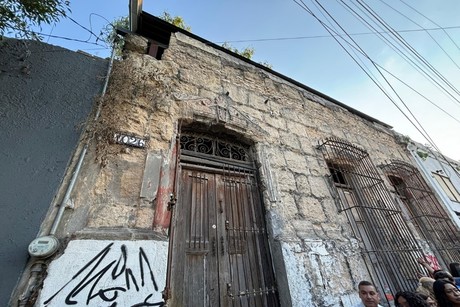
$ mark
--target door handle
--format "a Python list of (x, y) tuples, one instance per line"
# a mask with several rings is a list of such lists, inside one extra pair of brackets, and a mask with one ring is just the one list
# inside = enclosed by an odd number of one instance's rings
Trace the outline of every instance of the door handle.
[(227, 295), (232, 298), (233, 298), (232, 289), (232, 285), (231, 283), (227, 283)]

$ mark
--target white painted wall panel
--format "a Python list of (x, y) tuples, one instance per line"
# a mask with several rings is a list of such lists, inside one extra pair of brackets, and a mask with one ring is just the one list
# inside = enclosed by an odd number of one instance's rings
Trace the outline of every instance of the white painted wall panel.
[(136, 306), (161, 306), (163, 301), (161, 293), (165, 286), (167, 261), (168, 243), (157, 241), (119, 241), (97, 240), (75, 240), (70, 241), (64, 253), (50, 264), (43, 288), (38, 301), (38, 306), (60, 307), (69, 305), (80, 306)]

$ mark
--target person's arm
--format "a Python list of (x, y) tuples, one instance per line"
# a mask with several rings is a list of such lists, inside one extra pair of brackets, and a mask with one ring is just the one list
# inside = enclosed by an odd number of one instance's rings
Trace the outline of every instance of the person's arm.
[(423, 257), (418, 259), (417, 258), (417, 262), (423, 266), (428, 272), (431, 278), (432, 276), (433, 278), (434, 270), (431, 266), (430, 262), (428, 261)]

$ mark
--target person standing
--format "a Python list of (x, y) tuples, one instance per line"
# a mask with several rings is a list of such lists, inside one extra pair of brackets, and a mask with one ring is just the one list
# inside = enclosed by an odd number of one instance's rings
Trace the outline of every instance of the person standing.
[(398, 307), (429, 307), (429, 305), (426, 300), (426, 299), (414, 292), (408, 291), (400, 291), (396, 293), (395, 298), (395, 306)]
[(359, 296), (361, 300), (361, 302), (354, 306), (357, 307), (383, 307), (379, 304), (380, 302), (380, 295), (375, 287), (371, 282), (363, 280), (365, 281), (361, 281), (358, 285)]
[(438, 279), (433, 283), (433, 288), (437, 302), (439, 307), (460, 307), (460, 291), (453, 282), (447, 281), (442, 279)]

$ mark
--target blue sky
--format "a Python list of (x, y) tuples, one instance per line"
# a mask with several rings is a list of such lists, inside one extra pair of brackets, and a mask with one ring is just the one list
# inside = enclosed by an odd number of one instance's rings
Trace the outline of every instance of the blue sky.
[[(364, 7), (352, 6), (358, 1), (310, 0), (300, 1), (276, 0), (229, 1), (181, 0), (176, 1), (144, 0), (143, 10), (154, 15), (161, 15), (165, 10), (174, 16), (181, 16), (192, 29), (193, 33), (215, 43), (229, 42), (236, 48), (254, 47), (255, 51), (253, 61), (270, 63), (275, 70), (285, 75), (393, 126), (395, 130), (422, 143), (428, 143), (392, 103), (339, 45), (306, 9), (310, 10), (324, 22), (326, 14), (318, 9), (321, 3), (348, 33), (367, 33), (371, 31), (347, 10), (344, 3), (364, 17)], [(400, 32), (401, 36), (447, 80), (451, 82), (452, 87), (450, 96), (422, 76), (412, 65), (375, 35), (365, 34), (351, 36), (373, 61), (432, 101), (430, 102), (405, 86), (386, 72), (386, 77), (444, 155), (460, 160), (460, 143), (457, 133), (460, 129), (460, 95), (455, 92), (460, 86), (460, 23), (458, 16), (460, 0), (445, 0), (441, 2), (429, 0), (360, 0), (368, 5), (395, 30), (420, 30), (409, 32)], [(81, 25), (98, 34), (108, 21), (128, 14), (128, 0), (71, 1), (71, 17)], [(44, 37), (45, 42), (75, 50), (79, 49), (103, 57), (109, 56), (109, 50), (100, 46), (105, 44), (100, 42), (86, 30), (69, 20), (64, 20), (53, 26), (43, 26), (42, 33), (88, 41), (93, 43), (78, 43), (74, 41)], [(380, 82), (384, 81), (366, 58), (360, 55), (360, 59)], [(395, 94), (390, 93), (396, 104), (407, 112)], [(440, 28), (439, 26), (449, 29), (422, 31), (426, 29)], [(389, 91), (388, 85), (382, 85)]]

